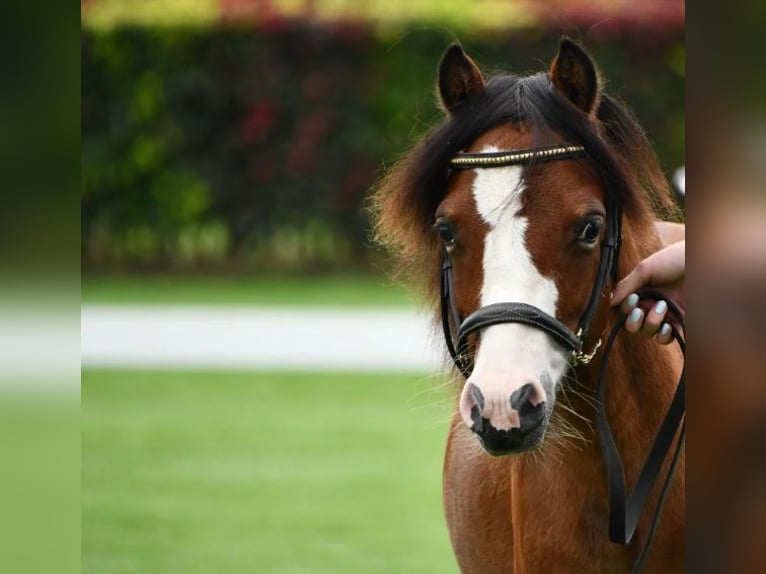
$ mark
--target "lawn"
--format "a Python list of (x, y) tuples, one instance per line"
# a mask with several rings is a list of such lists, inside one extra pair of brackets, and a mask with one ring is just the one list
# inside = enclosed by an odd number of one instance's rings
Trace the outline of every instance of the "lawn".
[(84, 275), (82, 281), (82, 302), (87, 303), (159, 303), (284, 305), (339, 306), (349, 307), (386, 306), (400, 307), (417, 305), (413, 294), (400, 285), (395, 285), (385, 277), (370, 275), (337, 275), (291, 276), (287, 275), (235, 276), (110, 275)]
[(355, 375), (343, 374), (128, 372), (85, 370), (82, 381), (82, 561), (84, 573), (335, 573), (456, 573), (441, 509), (441, 466), (451, 399), (439, 380), (412, 375)]

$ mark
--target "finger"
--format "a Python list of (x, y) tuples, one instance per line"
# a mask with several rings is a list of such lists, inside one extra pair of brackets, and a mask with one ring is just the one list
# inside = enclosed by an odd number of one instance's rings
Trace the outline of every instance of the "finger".
[(665, 345), (670, 344), (673, 340), (671, 325), (665, 321), (661, 326), (657, 336), (658, 343)]
[(616, 286), (612, 296), (612, 307), (620, 304), (627, 296), (646, 284), (649, 276), (649, 267), (642, 261), (624, 278)]
[(639, 296), (635, 293), (633, 293), (624, 299), (620, 308), (621, 312), (626, 315), (629, 315), (632, 310), (636, 307), (639, 301)]
[(685, 275), (685, 241), (679, 241), (651, 255), (639, 263), (633, 270), (615, 286), (611, 305), (615, 306), (619, 305), (625, 297), (645, 286), (663, 287), (682, 282)]
[(647, 312), (640, 330), (641, 334), (648, 337), (651, 337), (658, 333), (668, 308), (666, 301), (660, 300)]
[(627, 318), (625, 324), (625, 330), (631, 333), (636, 333), (640, 330), (641, 326), (644, 316), (644, 312), (641, 308), (635, 307), (630, 313)]
[(664, 246), (668, 246), (674, 243), (681, 241), (685, 239), (685, 224), (673, 222), (661, 221), (656, 221), (655, 226), (659, 234)]

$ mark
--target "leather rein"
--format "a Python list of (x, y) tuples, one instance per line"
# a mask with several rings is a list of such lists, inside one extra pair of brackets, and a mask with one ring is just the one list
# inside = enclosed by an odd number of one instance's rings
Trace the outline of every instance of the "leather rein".
[[(463, 319), (457, 307), (454, 291), (452, 261), (449, 253), (445, 248), (441, 277), (441, 316), (446, 346), (458, 370), (467, 380), (473, 369), (473, 361), (469, 351), (468, 336), (490, 326), (505, 323), (522, 323), (546, 332), (569, 353), (571, 368), (589, 364), (602, 346), (602, 337), (593, 342), (589, 334), (589, 328), (603, 293), (609, 281), (616, 285), (621, 231), (622, 214), (614, 194), (606, 194), (606, 227), (600, 250), (600, 260), (595, 283), (575, 333), (553, 316), (534, 306), (520, 302), (501, 302), (482, 307)], [(624, 326), (626, 318), (621, 316), (608, 334), (599, 371), (597, 394), (599, 403), (596, 419), (599, 441), (605, 462), (609, 502), (609, 535), (612, 542), (624, 545), (629, 544), (676, 436), (677, 440), (652, 518), (648, 534), (631, 570), (632, 574), (640, 571), (652, 542), (674, 473), (679, 461), (685, 437), (685, 366), (672, 400), (631, 494), (627, 493), (623, 463), (613, 438), (605, 407), (608, 361), (616, 338)], [(475, 154), (461, 153), (449, 160), (452, 170), (479, 169), (532, 164), (557, 160), (587, 158), (587, 153), (581, 145), (558, 144), (521, 150)], [(676, 305), (667, 300), (673, 337), (685, 355), (684, 328), (684, 315)], [(664, 298), (655, 292), (645, 290), (639, 292), (640, 298), (658, 300)]]

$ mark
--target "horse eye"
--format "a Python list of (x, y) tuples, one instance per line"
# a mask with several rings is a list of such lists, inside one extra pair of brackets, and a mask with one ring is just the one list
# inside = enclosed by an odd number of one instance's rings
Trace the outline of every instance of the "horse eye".
[(581, 229), (578, 235), (577, 239), (581, 244), (585, 244), (587, 246), (591, 246), (596, 243), (600, 235), (603, 222), (603, 218), (590, 218)]
[(441, 220), (436, 222), (435, 229), (439, 235), (448, 251), (452, 249), (455, 245), (456, 241), (454, 232), (450, 224), (443, 220)]

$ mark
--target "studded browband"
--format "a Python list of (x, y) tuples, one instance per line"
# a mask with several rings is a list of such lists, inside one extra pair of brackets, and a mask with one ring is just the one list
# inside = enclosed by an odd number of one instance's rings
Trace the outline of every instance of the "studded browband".
[(466, 169), (486, 167), (499, 167), (531, 163), (537, 161), (547, 161), (576, 158), (585, 156), (584, 146), (568, 144), (556, 144), (547, 146), (511, 151), (506, 151), (482, 153), (460, 153), (450, 159), (450, 166), (455, 169)]

